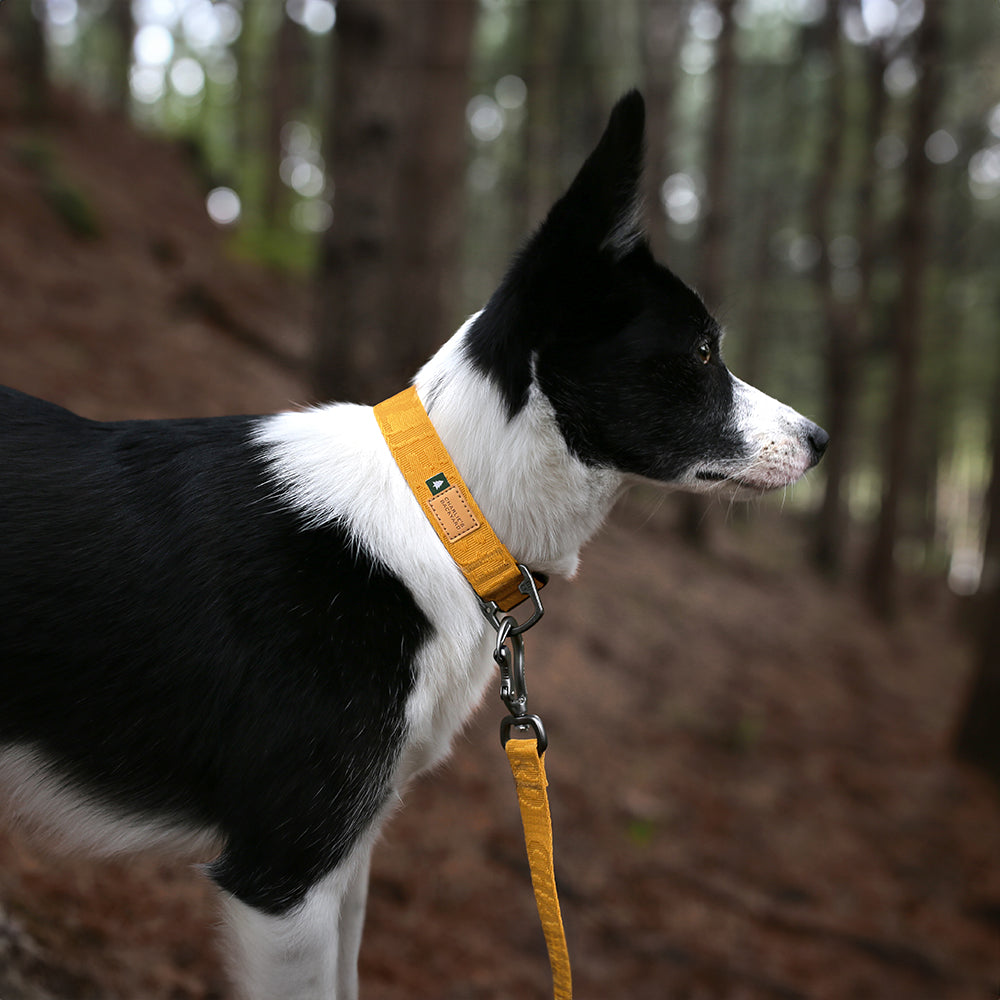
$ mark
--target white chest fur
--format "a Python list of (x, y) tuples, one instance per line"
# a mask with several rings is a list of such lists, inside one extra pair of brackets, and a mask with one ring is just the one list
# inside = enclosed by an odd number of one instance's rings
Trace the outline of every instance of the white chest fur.
[(415, 686), (407, 705), (408, 738), (401, 755), (401, 782), (446, 754), (450, 741), (476, 705), (494, 669), (488, 627), (478, 608), (476, 597), (436, 535), (389, 454), (370, 408), (351, 405), (335, 405), (300, 413), (286, 413), (264, 421), (257, 439), (269, 449), (274, 471), (287, 491), (286, 497), (313, 525), (335, 522), (348, 529), (358, 545), (403, 581), (434, 628), (434, 634), (420, 651), (415, 666)]
[[(288, 500), (313, 524), (337, 522), (350, 531), (359, 546), (403, 580), (436, 631), (417, 657), (415, 687), (407, 707), (408, 738), (400, 759), (400, 781), (445, 756), (454, 734), (470, 715), (497, 669), (491, 656), (494, 634), (479, 611), (476, 597), (430, 525), (391, 456), (370, 408), (338, 403), (304, 412), (282, 414), (263, 421), (256, 439), (266, 447)], [(447, 449), (488, 520), (517, 560), (537, 571), (570, 575), (576, 568), (580, 546), (598, 529), (621, 489), (623, 478), (617, 471), (587, 468), (569, 454), (545, 396), (533, 387), (526, 407), (509, 420), (499, 394), (485, 377), (472, 370), (460, 351), (468, 323), (433, 357), (416, 378), (416, 386)]]

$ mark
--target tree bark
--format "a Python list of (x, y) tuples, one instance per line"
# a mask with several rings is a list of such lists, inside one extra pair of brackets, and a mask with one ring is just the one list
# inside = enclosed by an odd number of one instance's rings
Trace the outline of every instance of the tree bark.
[(392, 0), (342, 0), (338, 5), (331, 112), (326, 134), (335, 185), (334, 222), (322, 239), (318, 280), (313, 382), (319, 398), (360, 400), (371, 404), (402, 387), (417, 367), (450, 332), (458, 297), (456, 275), (464, 184), (464, 114), (475, 7), (472, 0), (423, 0), (402, 5)]
[(644, 0), (640, 22), (643, 32), (642, 40), (644, 91), (646, 106), (647, 163), (644, 178), (648, 232), (651, 246), (658, 259), (666, 261), (668, 245), (665, 214), (661, 198), (661, 186), (671, 170), (671, 154), (669, 144), (672, 131), (677, 59), (690, 6), (686, 0)]
[(710, 309), (718, 309), (723, 303), (730, 224), (729, 175), (732, 152), (732, 114), (737, 66), (735, 43), (736, 24), (734, 16), (735, 0), (717, 0), (717, 6), (722, 19), (722, 27), (716, 45), (716, 59), (714, 71), (714, 98), (706, 143), (706, 210), (704, 215), (698, 288)]
[(20, 113), (27, 122), (35, 123), (47, 119), (50, 109), (48, 62), (43, 27), (35, 12), (35, 5), (26, 2), (11, 5), (9, 13), (12, 19), (13, 59), (20, 90)]
[(287, 219), (281, 218), (289, 202), (287, 189), (280, 176), (280, 171), (283, 153), (282, 142), (282, 130), (295, 114), (299, 95), (299, 73), (305, 57), (304, 30), (283, 10), (275, 36), (270, 68), (268, 107), (268, 126), (265, 147), (265, 175), (263, 199), (263, 214), (266, 227), (277, 230), (287, 224)]
[(957, 756), (983, 769), (1000, 786), (1000, 730), (996, 724), (1000, 714), (1000, 382), (994, 394), (994, 410), (992, 424), (992, 473), (987, 497), (986, 514), (988, 521), (979, 593), (975, 599), (972, 617), (978, 635), (975, 650), (975, 670), (962, 716), (958, 725), (954, 745)]
[[(776, 258), (772, 243), (774, 235), (788, 221), (795, 192), (787, 185), (776, 184), (773, 167), (769, 167), (764, 156), (753, 169), (754, 183), (747, 205), (747, 212), (752, 208), (753, 227), (752, 250), (746, 264), (749, 286), (743, 322), (731, 348), (738, 363), (737, 374), (750, 385), (759, 386), (766, 381), (768, 344), (771, 338), (774, 321), (772, 314), (771, 291), (776, 278), (775, 269)], [(755, 125), (760, 149), (786, 150), (792, 148), (802, 127), (803, 116), (797, 112), (794, 95), (799, 94), (802, 58), (789, 60), (781, 69), (756, 74), (744, 86), (755, 94), (755, 100), (776, 110)]]
[(476, 8), (473, 0), (436, 0), (424, 4), (423, 17), (411, 14), (409, 49), (413, 52), (412, 95), (404, 125), (394, 243), (393, 311), (393, 369), (387, 372), (387, 391), (399, 389), (457, 327), (460, 296), (460, 254), (463, 232), (463, 210), (467, 151), (465, 111), (468, 100), (472, 34)]
[(924, 143), (932, 130), (940, 95), (943, 36), (940, 4), (927, 4), (916, 38), (916, 61), (920, 73), (911, 114), (907, 162), (904, 181), (904, 200), (898, 240), (902, 260), (899, 291), (891, 315), (893, 379), (891, 399), (883, 439), (886, 447), (883, 464), (884, 486), (876, 533), (868, 556), (866, 582), (870, 603), (878, 616), (888, 620), (895, 614), (897, 598), (897, 577), (895, 551), (899, 536), (899, 518), (908, 473), (915, 416), (923, 289), (929, 248), (931, 213), (931, 163), (924, 154)]
[(826, 456), (824, 497), (816, 524), (814, 562), (821, 571), (833, 579), (840, 575), (844, 559), (844, 541), (847, 531), (847, 515), (843, 493), (849, 467), (850, 439), (853, 411), (853, 388), (856, 363), (853, 330), (845, 306), (837, 299), (833, 283), (834, 274), (829, 249), (832, 238), (831, 217), (838, 179), (843, 159), (843, 143), (845, 132), (845, 78), (842, 46), (840, 38), (840, 0), (830, 0), (822, 26), (822, 43), (831, 67), (825, 110), (821, 113), (826, 129), (821, 144), (819, 166), (809, 200), (808, 212), (810, 232), (818, 239), (821, 251), (814, 273), (825, 331), (826, 346), (824, 371), (826, 394), (826, 424), (834, 445)]
[(521, 231), (526, 233), (540, 224), (561, 192), (561, 178), (559, 173), (560, 153), (563, 143), (559, 88), (558, 61), (551, 56), (559, 49), (561, 40), (565, 37), (570, 7), (567, 0), (550, 0), (542, 3), (528, 3), (526, 13), (526, 32), (527, 54), (525, 66), (525, 81), (527, 88), (523, 168), (525, 193)]
[(379, 370), (387, 354), (391, 358), (392, 336), (387, 300), (402, 130), (400, 68), (403, 62), (401, 12), (394, 0), (343, 0), (338, 6), (334, 60), (334, 95), (326, 136), (329, 148), (325, 161), (331, 166), (334, 183), (334, 220), (321, 242), (313, 382), (318, 396), (325, 399), (360, 399), (374, 403), (379, 393)]
[(115, 49), (113, 57), (113, 75), (111, 83), (110, 103), (113, 111), (127, 117), (131, 103), (131, 91), (130, 76), (134, 35), (134, 24), (131, 0), (113, 0), (109, 14), (115, 41)]

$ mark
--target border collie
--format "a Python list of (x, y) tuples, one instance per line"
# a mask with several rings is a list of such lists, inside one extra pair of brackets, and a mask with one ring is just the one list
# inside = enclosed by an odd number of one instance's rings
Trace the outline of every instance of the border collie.
[[(0, 399), (0, 780), (13, 815), (60, 834), (68, 844), (105, 853), (168, 845), (199, 849), (223, 901), (240, 989), (251, 1000), (354, 999), (370, 852), (381, 822), (411, 777), (443, 758), (494, 675), (494, 632), (390, 456), (369, 406), (337, 404), (261, 417), (95, 422), (14, 390), (1, 390)], [(745, 497), (787, 486), (819, 460), (828, 437), (816, 424), (732, 376), (720, 357), (720, 329), (697, 295), (652, 257), (639, 220), (644, 101), (632, 91), (615, 106), (604, 134), (569, 189), (516, 258), (495, 294), (424, 366), (414, 382), (434, 425), (488, 521), (516, 559), (538, 573), (567, 575), (623, 489), (639, 480)]]

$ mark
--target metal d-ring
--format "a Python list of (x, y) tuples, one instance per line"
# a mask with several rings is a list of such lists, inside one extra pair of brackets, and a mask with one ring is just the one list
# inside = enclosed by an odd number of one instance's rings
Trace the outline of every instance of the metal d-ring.
[(501, 619), (499, 606), (493, 601), (480, 601), (480, 606), (483, 613), (492, 626), (499, 632), (504, 622), (510, 620), (509, 634), (518, 635), (530, 629), (542, 618), (544, 611), (535, 579), (530, 570), (522, 564), (517, 565), (523, 579), (518, 586), (518, 590), (531, 601), (532, 611), (528, 618), (523, 622), (519, 622), (509, 615)]
[(511, 715), (503, 719), (501, 723), (500, 734), (501, 744), (504, 748), (511, 737), (511, 729), (517, 729), (525, 731), (529, 729), (534, 731), (537, 744), (537, 751), (540, 757), (547, 748), (547, 736), (541, 719), (536, 715), (529, 715), (515, 716)]

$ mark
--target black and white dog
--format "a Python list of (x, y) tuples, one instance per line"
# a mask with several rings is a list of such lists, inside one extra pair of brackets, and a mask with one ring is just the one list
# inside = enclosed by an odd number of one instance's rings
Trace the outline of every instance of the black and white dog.
[[(494, 632), (394, 463), (368, 406), (338, 404), (273, 416), (97, 423), (13, 390), (0, 391), (0, 779), (15, 816), (62, 833), (68, 843), (107, 853), (163, 845), (193, 847), (214, 860), (205, 869), (220, 891), (235, 950), (234, 968), (246, 998), (354, 998), (370, 853), (381, 822), (410, 778), (442, 758), (494, 675)], [(518, 561), (543, 574), (573, 574), (582, 547), (627, 485), (642, 480), (748, 496), (791, 484), (820, 459), (828, 436), (814, 423), (731, 376), (720, 357), (720, 329), (696, 294), (652, 258), (640, 223), (639, 196), (644, 124), (643, 99), (634, 91), (619, 101), (599, 144), (487, 303), (421, 370), (414, 381), (435, 427), (488, 520)]]

